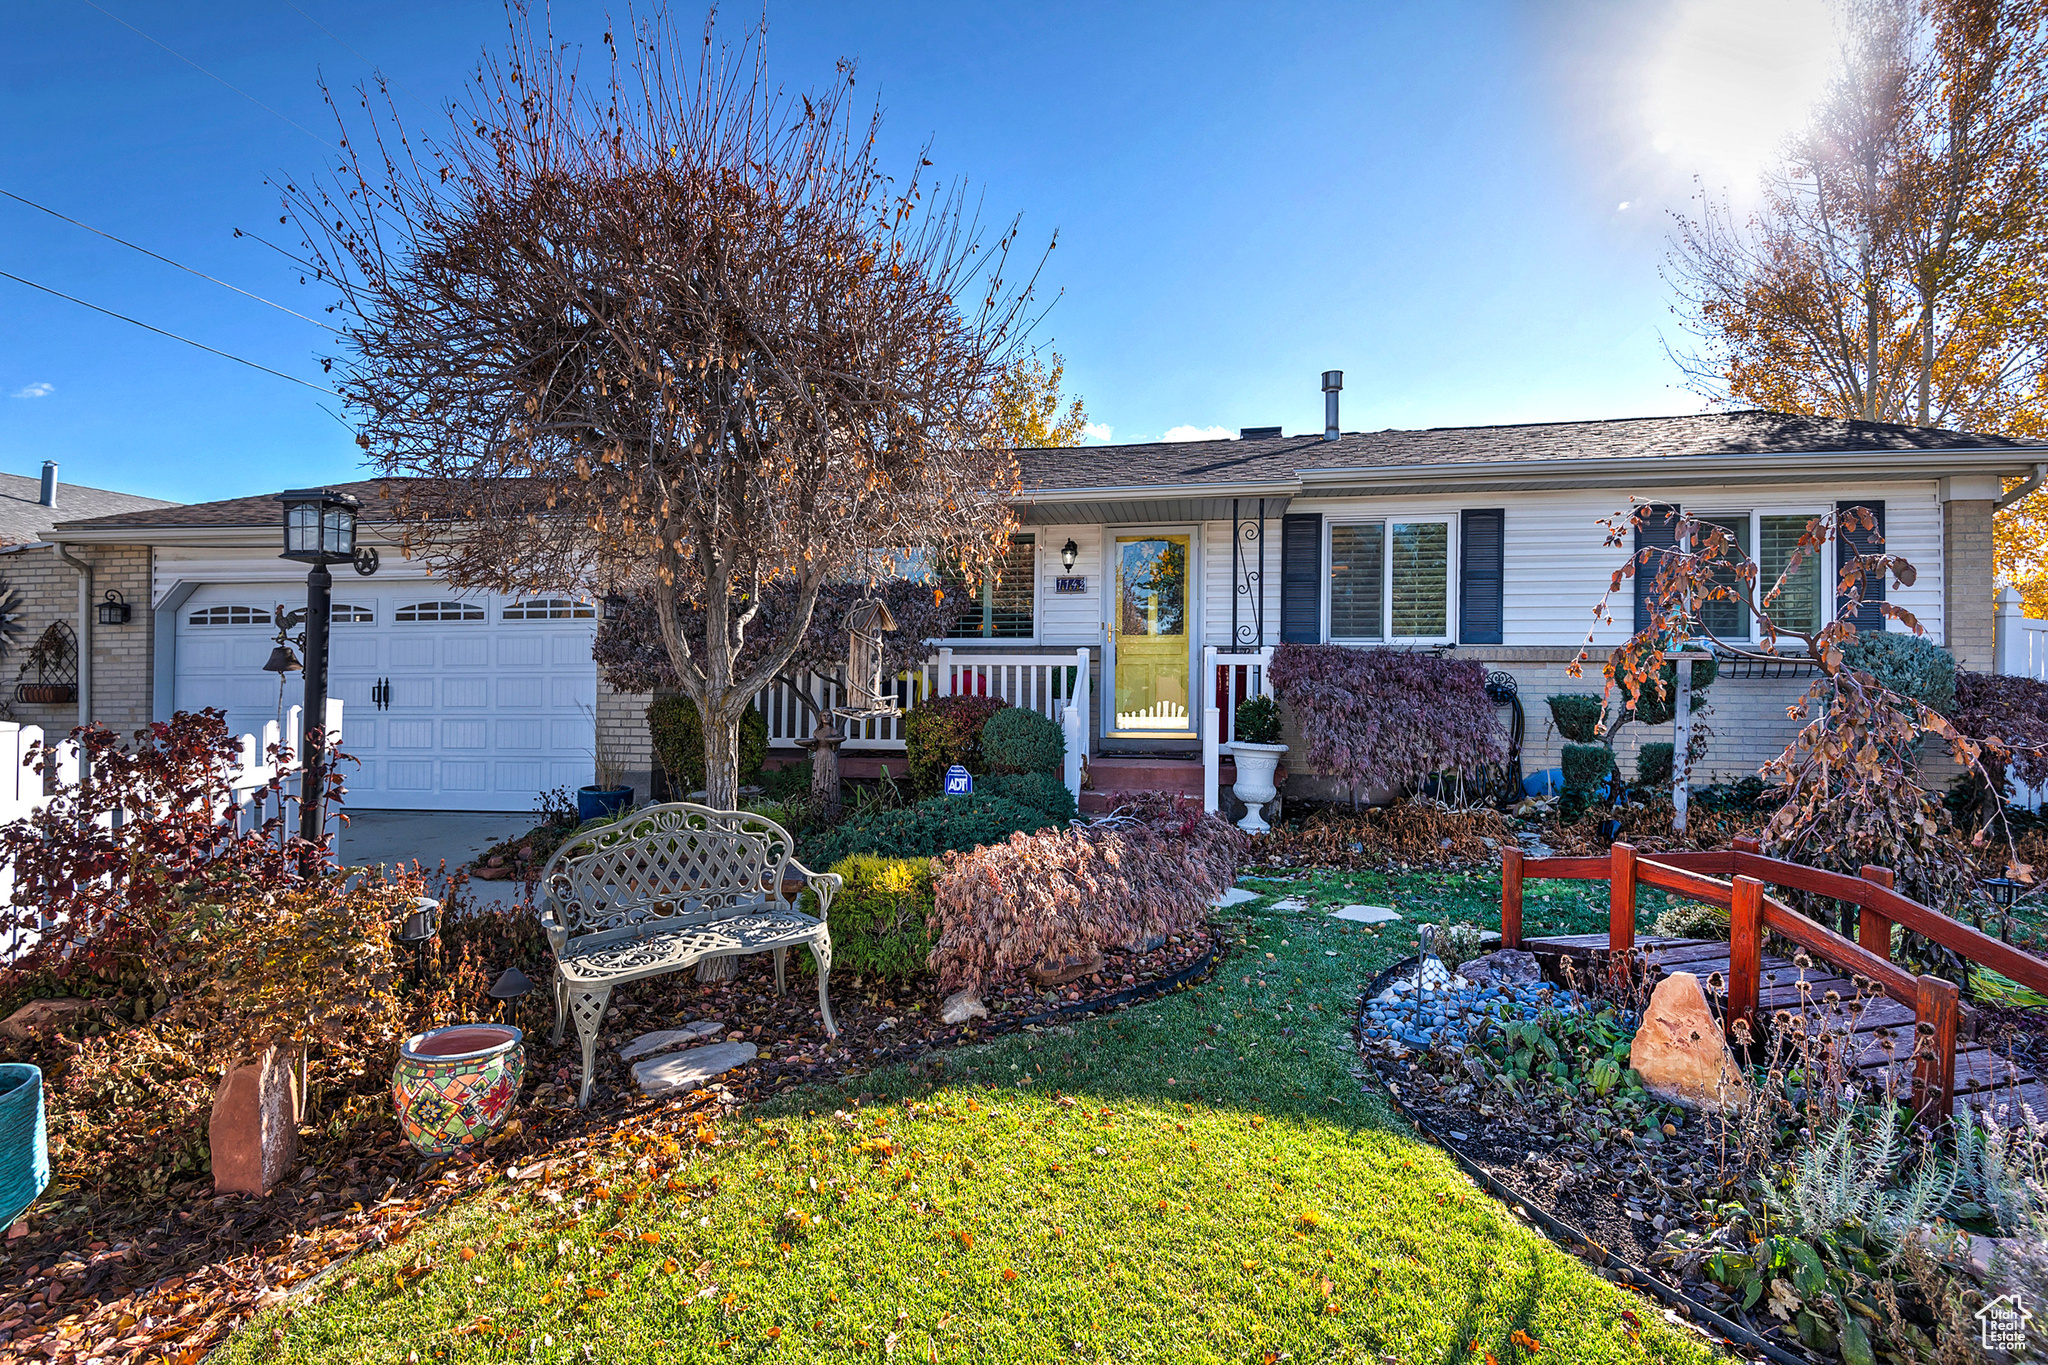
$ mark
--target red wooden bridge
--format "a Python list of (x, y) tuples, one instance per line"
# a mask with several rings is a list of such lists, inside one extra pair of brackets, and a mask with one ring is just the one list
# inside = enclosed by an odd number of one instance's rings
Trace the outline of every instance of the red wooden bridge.
[[(2048, 1117), (2048, 1092), (2036, 1077), (1979, 1042), (1954, 982), (1910, 971), (1889, 958), (1894, 922), (2032, 990), (2048, 994), (2048, 962), (1895, 892), (1891, 870), (1867, 865), (1856, 878), (1762, 856), (1754, 840), (1741, 839), (1725, 850), (1640, 854), (1631, 845), (1615, 844), (1609, 857), (1529, 858), (1516, 849), (1503, 852), (1502, 944), (1533, 952), (1554, 970), (1568, 957), (1598, 971), (1629, 970), (1637, 950), (1651, 973), (1692, 972), (1704, 982), (1719, 974), (1725, 1024), (1733, 1036), (1739, 1022), (1758, 1039), (1781, 1008), (1804, 1014), (1811, 1029), (1822, 1025), (1805, 1010), (1834, 991), (1855, 1027), (1850, 1066), (1879, 1081), (1888, 1070), (1899, 1092), (1910, 1083), (1915, 1113), (1937, 1119), (1967, 1107), (2006, 1120), (2023, 1104), (2038, 1117)], [(1524, 882), (1534, 877), (1610, 882), (1609, 933), (1522, 939), (1521, 926)], [(1730, 909), (1729, 942), (1635, 936), (1636, 901), (1641, 885)], [(1858, 907), (1856, 939), (1840, 935), (1766, 894), (1773, 887), (1809, 892)], [(1766, 932), (1804, 948), (1815, 964), (1808, 970), (1763, 952)]]

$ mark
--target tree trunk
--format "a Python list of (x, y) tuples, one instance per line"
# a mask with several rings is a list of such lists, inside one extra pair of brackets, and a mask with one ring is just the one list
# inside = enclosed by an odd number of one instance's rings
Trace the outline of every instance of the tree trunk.
[(836, 720), (828, 713), (821, 715), (813, 731), (811, 750), (813, 766), (811, 791), (818, 810), (828, 822), (837, 822), (841, 811), (841, 785), (837, 754), (844, 737), (840, 734)]
[(738, 751), (740, 726), (738, 714), (727, 718), (721, 708), (712, 706), (703, 699), (698, 699), (699, 715), (704, 740), (705, 804), (715, 809), (732, 810), (738, 807)]

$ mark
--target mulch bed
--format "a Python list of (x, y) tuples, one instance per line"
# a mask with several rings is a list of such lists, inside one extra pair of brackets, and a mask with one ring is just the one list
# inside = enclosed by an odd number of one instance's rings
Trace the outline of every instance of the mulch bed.
[[(992, 1016), (963, 1027), (940, 1024), (936, 995), (834, 975), (832, 1004), (841, 1035), (827, 1041), (816, 1018), (815, 982), (792, 970), (787, 994), (777, 997), (767, 956), (746, 958), (733, 981), (699, 986), (687, 972), (633, 984), (616, 995), (598, 1061), (598, 1086), (588, 1110), (575, 1108), (581, 1054), (572, 1025), (559, 1049), (547, 1041), (545, 984), (523, 1002), (529, 1079), (512, 1120), (479, 1151), (427, 1162), (406, 1143), (389, 1113), (340, 1141), (327, 1139), (316, 1117), (303, 1142), (298, 1174), (266, 1197), (213, 1196), (207, 1181), (174, 1184), (164, 1199), (54, 1216), (39, 1204), (0, 1246), (0, 1357), (78, 1362), (198, 1362), (255, 1312), (282, 1303), (361, 1251), (399, 1242), (435, 1211), (498, 1180), (533, 1181), (542, 1186), (588, 1183), (592, 1166), (607, 1155), (646, 1150), (649, 1137), (715, 1146), (718, 1122), (770, 1095), (810, 1081), (839, 1080), (897, 1062), (942, 1074), (946, 1049), (1046, 1017), (1114, 1008), (1197, 975), (1225, 947), (1221, 930), (1206, 926), (1143, 954), (1109, 953), (1101, 972), (1061, 987), (1041, 990), (1022, 980), (996, 983), (983, 995)], [(709, 1018), (762, 1047), (759, 1059), (680, 1099), (651, 1101), (633, 1090), (616, 1050), (638, 1034)]]

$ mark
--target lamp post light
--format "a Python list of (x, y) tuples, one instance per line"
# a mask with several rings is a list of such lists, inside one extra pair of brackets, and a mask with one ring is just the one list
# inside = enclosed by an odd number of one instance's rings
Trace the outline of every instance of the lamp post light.
[(329, 489), (302, 489), (280, 494), (283, 505), (283, 558), (311, 564), (304, 629), (304, 659), (303, 747), (299, 831), (303, 840), (318, 840), (324, 828), (323, 799), (328, 737), (325, 732), (332, 580), (327, 565), (354, 560), (358, 501), (353, 495)]
[[(2012, 921), (2011, 912), (2021, 889), (2021, 883), (2014, 879), (1999, 876), (1980, 879), (1980, 883), (1988, 897), (1999, 910), (2000, 918), (2000, 938), (2010, 943)], [(1979, 915), (1977, 927), (1981, 930), (1983, 926)]]

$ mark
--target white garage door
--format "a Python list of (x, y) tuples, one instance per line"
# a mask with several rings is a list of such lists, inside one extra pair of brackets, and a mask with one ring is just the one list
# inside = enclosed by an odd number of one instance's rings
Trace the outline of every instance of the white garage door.
[[(592, 603), (561, 597), (459, 597), (428, 583), (369, 591), (345, 580), (336, 584), (331, 634), (330, 694), (344, 702), (344, 752), (360, 761), (344, 768), (350, 808), (529, 811), (540, 791), (560, 785), (573, 789), (591, 781), (596, 674), (590, 652), (597, 614)], [(234, 733), (253, 732), (304, 697), (301, 675), (287, 675), (281, 700), (277, 676), (261, 671), (275, 641), (269, 620), (278, 588), (217, 585), (197, 590), (179, 611), (175, 701), (176, 709), (223, 708)]]

